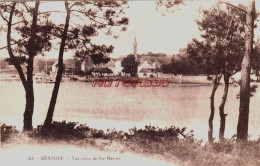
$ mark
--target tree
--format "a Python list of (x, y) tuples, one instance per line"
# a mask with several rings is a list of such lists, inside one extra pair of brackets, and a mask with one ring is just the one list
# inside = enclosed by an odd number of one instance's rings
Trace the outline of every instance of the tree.
[(100, 53), (101, 54), (96, 54), (90, 55), (91, 59), (92, 59), (94, 64), (97, 65), (102, 63), (105, 64), (109, 62), (110, 60), (110, 58), (105, 56), (104, 54)]
[(172, 57), (171, 62), (171, 63), (164, 65), (161, 66), (161, 69), (163, 73), (179, 74), (187, 75), (191, 75), (204, 74), (203, 70), (200, 69), (199, 66), (196, 61), (195, 61), (187, 54), (186, 50), (183, 50), (183, 51), (176, 55)]
[(231, 76), (240, 70), (240, 64), (242, 59), (244, 46), (243, 33), (244, 29), (243, 28), (243, 13), (237, 12), (234, 8), (227, 7), (227, 11), (221, 10), (218, 6), (208, 10), (203, 10), (203, 19), (197, 21), (200, 30), (204, 32), (202, 35), (203, 40), (202, 42), (195, 40), (190, 44), (188, 46), (188, 51), (194, 58), (205, 70), (209, 75), (213, 75), (213, 83), (214, 83), (210, 99), (211, 107), (211, 111), (209, 119), (209, 127), (208, 138), (210, 143), (213, 142), (213, 138), (212, 133), (213, 129), (214, 109), (215, 111), (214, 103), (214, 99), (215, 93), (218, 87), (221, 77), (223, 76), (225, 86), (223, 95), (221, 103), (219, 107), (220, 122), (219, 137), (220, 141), (224, 141), (224, 135), (226, 118), (227, 114), (225, 114), (224, 109), (227, 97), (230, 81), (229, 81)]
[(175, 73), (174, 69), (174, 65), (172, 63), (171, 61), (171, 63), (164, 65), (162, 65), (160, 69), (162, 72), (162, 73), (166, 74), (170, 74)]
[(220, 69), (218, 63), (219, 61), (217, 57), (218, 55), (218, 50), (216, 45), (212, 47), (209, 43), (204, 41), (200, 42), (199, 41), (194, 39), (187, 47), (187, 53), (189, 53), (191, 57), (192, 58), (196, 61), (202, 69), (204, 71), (208, 74), (208, 79), (212, 80), (213, 82), (213, 86), (210, 97), (210, 114), (208, 122), (209, 127), (208, 134), (208, 141), (209, 143), (213, 143), (214, 139), (213, 138), (213, 122), (215, 111), (215, 95), (216, 91), (218, 88), (222, 75), (218, 73), (220, 73)]
[(128, 73), (132, 76), (130, 77), (133, 77), (137, 75), (137, 69), (139, 64), (135, 59), (134, 55), (128, 55), (127, 57), (123, 58), (122, 62), (121, 63), (121, 64), (123, 68), (123, 70), (122, 71), (126, 73)]
[[(121, 28), (122, 32), (126, 30), (126, 26), (128, 23), (128, 18), (124, 17), (124, 9), (127, 3), (126, 1), (120, 1), (112, 0), (106, 1), (98, 0), (96, 1), (87, 1), (71, 2), (65, 1), (66, 14), (66, 18), (65, 25), (56, 26), (54, 36), (61, 38), (61, 42), (59, 52), (59, 63), (57, 76), (47, 114), (44, 124), (45, 127), (49, 127), (52, 122), (54, 111), (58, 95), (62, 73), (63, 56), (64, 52), (70, 49), (75, 50), (75, 57), (85, 59), (92, 55), (92, 59), (95, 54), (99, 58), (95, 58), (100, 60), (100, 55), (102, 56), (102, 61), (107, 61), (106, 54), (112, 53), (114, 46), (98, 45), (91, 42), (91, 37), (99, 35), (99, 30), (106, 30), (106, 35), (113, 35), (112, 27), (117, 27)], [(81, 21), (77, 24), (71, 20), (72, 17), (76, 18)], [(119, 36), (115, 35), (112, 37), (116, 38)], [(74, 26), (71, 26), (70, 22), (74, 24)]]
[[(247, 140), (248, 134), (248, 122), (249, 114), (250, 92), (250, 83), (251, 57), (253, 50), (254, 25), (255, 13), (255, 0), (248, 0), (248, 4), (247, 11), (242, 8), (238, 6), (233, 5), (227, 2), (219, 1), (222, 3), (224, 3), (231, 7), (231, 8), (235, 10), (240, 11), (240, 14), (244, 15), (246, 12), (246, 16), (245, 35), (246, 33), (245, 42), (245, 46), (244, 50), (245, 54), (243, 58), (243, 60), (241, 64), (241, 74), (242, 72), (240, 91), (240, 99), (239, 116), (237, 130), (237, 136), (238, 140), (245, 141)], [(174, 0), (171, 2), (170, 0), (164, 1), (159, 0), (161, 1), (158, 2), (158, 6), (165, 6), (167, 9), (184, 4), (184, 0)], [(225, 124), (225, 114), (223, 114), (223, 110), (225, 103), (228, 88), (226, 87), (225, 86), (225, 91), (223, 95), (222, 102), (220, 109), (221, 123), (222, 123), (220, 128), (222, 131), (220, 131), (221, 135), (223, 134), (223, 128), (223, 124)], [(229, 76), (224, 76), (225, 84), (230, 76)], [(213, 37), (218, 41), (219, 41), (218, 38)], [(227, 32), (227, 40), (229, 36)], [(231, 26), (232, 24), (232, 20), (230, 24)], [(242, 21), (243, 19), (239, 20)]]
[(64, 29), (62, 35), (62, 40), (60, 46), (58, 62), (58, 69), (55, 83), (51, 98), (50, 103), (47, 114), (44, 124), (44, 125), (48, 127), (51, 124), (54, 110), (57, 98), (60, 85), (61, 79), (62, 79), (63, 67), (63, 56), (64, 52), (65, 44), (66, 41), (69, 24), (70, 16), (71, 12), (70, 10), (68, 1), (65, 1), (65, 8), (67, 13), (65, 23)]
[(241, 77), (240, 96), (239, 117), (238, 121), (237, 130), (237, 139), (240, 141), (247, 141), (248, 135), (249, 112), (250, 96), (250, 72), (251, 68), (250, 65), (251, 57), (253, 46), (254, 29), (255, 9), (255, 0), (248, 0), (248, 5), (246, 17), (246, 22), (245, 31), (246, 35), (245, 40), (245, 52), (241, 66)]
[[(23, 130), (25, 131), (32, 130), (32, 119), (34, 108), (34, 98), (33, 77), (34, 57), (39, 54), (42, 54), (44, 50), (49, 50), (51, 47), (50, 39), (49, 32), (50, 29), (48, 23), (46, 23), (46, 15), (40, 16), (39, 9), (40, 1), (35, 1), (34, 6), (30, 6), (26, 3), (8, 2), (0, 2), (1, 9), (0, 14), (1, 18), (6, 22), (7, 36), (7, 47), (8, 53), (10, 57), (9, 60), (15, 67), (19, 75), (23, 85), (25, 92), (26, 103), (25, 107), (24, 118), (24, 125)], [(23, 63), (27, 64), (27, 77), (25, 77), (21, 67), (22, 62)], [(18, 39), (12, 37), (12, 30), (16, 30), (19, 36)], [(17, 45), (17, 47), (13, 48), (12, 45)], [(13, 20), (17, 20), (14, 24)], [(30, 22), (29, 18), (32, 18)], [(41, 26), (37, 25), (40, 24)]]
[[(160, 0), (156, 1), (156, 8), (157, 10), (161, 10), (164, 7), (167, 13), (172, 13), (179, 9), (179, 7), (185, 5), (185, 0)], [(163, 11), (161, 11), (162, 15), (165, 15)]]

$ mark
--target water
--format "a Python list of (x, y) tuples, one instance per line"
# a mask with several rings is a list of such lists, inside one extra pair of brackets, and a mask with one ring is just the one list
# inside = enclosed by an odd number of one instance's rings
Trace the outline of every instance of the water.
[[(150, 87), (116, 87), (98, 87), (92, 88), (91, 83), (79, 82), (74, 82), (64, 81), (61, 84), (54, 116), (54, 121), (60, 121), (64, 120), (85, 123), (91, 127), (101, 129), (109, 129), (114, 128), (121, 130), (128, 131), (128, 129), (133, 127), (142, 128), (146, 125), (155, 125), (161, 127), (169, 127), (172, 125), (180, 127), (186, 127), (190, 130), (194, 130), (196, 138), (207, 140), (208, 121), (210, 104), (209, 98), (211, 91), (211, 85), (198, 85), (170, 84), (169, 87), (158, 87), (154, 88)], [(16, 125), (20, 130), (22, 129), (23, 115), (25, 103), (25, 94), (21, 83), (17, 81), (2, 81), (0, 84), (0, 120), (8, 124)], [(54, 84), (39, 83), (35, 85), (35, 110), (33, 118), (33, 123), (34, 127), (44, 122)], [(226, 129), (225, 136), (230, 138), (236, 131), (238, 116), (239, 101), (236, 97), (239, 91), (239, 87), (231, 86), (229, 92), (225, 111), (228, 115), (226, 119)], [(257, 91), (251, 99), (250, 110), (250, 116), (249, 133), (253, 138), (257, 138), (260, 134), (258, 127), (260, 124), (260, 111), (259, 113), (260, 104), (259, 100), (260, 94), (260, 90), (258, 87)], [(219, 122), (220, 121), (218, 110), (223, 91), (223, 86), (220, 86), (216, 94), (216, 112), (214, 122), (214, 136), (218, 138)]]

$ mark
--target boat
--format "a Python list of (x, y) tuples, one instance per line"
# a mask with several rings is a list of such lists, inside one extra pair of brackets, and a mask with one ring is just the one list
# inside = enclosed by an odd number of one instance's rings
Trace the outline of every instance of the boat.
[(71, 75), (70, 77), (69, 75), (70, 80), (72, 80), (77, 81), (78, 79), (75, 75)]
[(46, 63), (45, 72), (37, 73), (35, 74), (34, 78), (37, 84), (38, 83), (54, 83), (56, 82), (56, 78), (57, 72), (52, 72), (50, 71), (49, 73), (51, 74), (46, 74), (48, 73), (48, 62), (46, 58)]
[(87, 82), (89, 80), (84, 76), (79, 76), (77, 77), (78, 81), (83, 82)]
[(37, 84), (38, 83), (55, 83), (56, 81), (56, 77), (54, 76), (49, 76), (45, 73), (37, 73), (34, 77), (34, 78)]

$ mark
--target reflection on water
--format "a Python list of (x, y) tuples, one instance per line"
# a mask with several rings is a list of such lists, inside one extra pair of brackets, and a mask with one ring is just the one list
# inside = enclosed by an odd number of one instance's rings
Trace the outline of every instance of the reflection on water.
[[(170, 84), (169, 87), (155, 87), (157, 88), (148, 87), (144, 88), (140, 87), (133, 88), (133, 87), (98, 87), (92, 88), (91, 83), (77, 82), (62, 82), (54, 115), (54, 121), (76, 121), (81, 123), (85, 123), (91, 127), (103, 129), (112, 128), (128, 131), (128, 129), (135, 126), (139, 128), (143, 127), (148, 124), (155, 125), (160, 127), (171, 126), (186, 127), (190, 130), (194, 130), (197, 138), (202, 139), (207, 139), (207, 135), (209, 110), (209, 98), (211, 90), (211, 85), (204, 86), (179, 84)], [(21, 83), (17, 81), (7, 81), (5, 82), (0, 82), (0, 120), (8, 124), (16, 125), (20, 130), (22, 127), (23, 115), (25, 102), (24, 95), (24, 90)], [(48, 107), (52, 91), (54, 84), (35, 84), (35, 111), (33, 119), (34, 126), (43, 123)], [(227, 119), (225, 136), (230, 137), (236, 133), (236, 128), (238, 116), (239, 100), (236, 99), (236, 96), (239, 91), (239, 87), (231, 86), (228, 96), (226, 107)], [(251, 99), (249, 133), (254, 138), (259, 137), (260, 131), (256, 129), (260, 124), (260, 115), (259, 111), (260, 105), (259, 99), (260, 91), (259, 88)], [(214, 134), (216, 138), (219, 127), (219, 120), (218, 108), (223, 90), (221, 85), (216, 95), (216, 112), (214, 122)]]

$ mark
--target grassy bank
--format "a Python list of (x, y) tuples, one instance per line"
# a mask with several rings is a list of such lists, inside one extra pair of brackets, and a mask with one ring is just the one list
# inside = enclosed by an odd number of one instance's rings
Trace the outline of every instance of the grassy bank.
[(76, 145), (82, 147), (92, 146), (104, 151), (131, 152), (153, 156), (161, 155), (166, 161), (173, 161), (181, 165), (188, 165), (209, 166), (213, 165), (224, 166), (228, 165), (241, 166), (250, 165), (248, 166), (260, 165), (260, 140), (256, 141), (250, 141), (246, 143), (236, 143), (234, 138), (227, 140), (223, 143), (215, 143), (211, 145), (206, 144), (202, 146), (202, 141), (196, 140), (191, 132), (187, 132), (185, 128), (170, 127), (164, 129), (151, 126), (147, 126), (143, 129), (139, 129), (133, 128), (126, 132), (111, 130), (106, 131), (93, 129), (83, 124), (79, 124), (74, 122), (53, 122), (51, 128), (47, 130), (39, 126), (31, 132), (26, 133), (22, 133), (16, 130), (15, 127), (3, 125), (2, 130), (2, 145), (4, 147), (14, 143), (18, 144), (35, 143), (39, 144), (51, 142), (63, 142), (67, 144)]

